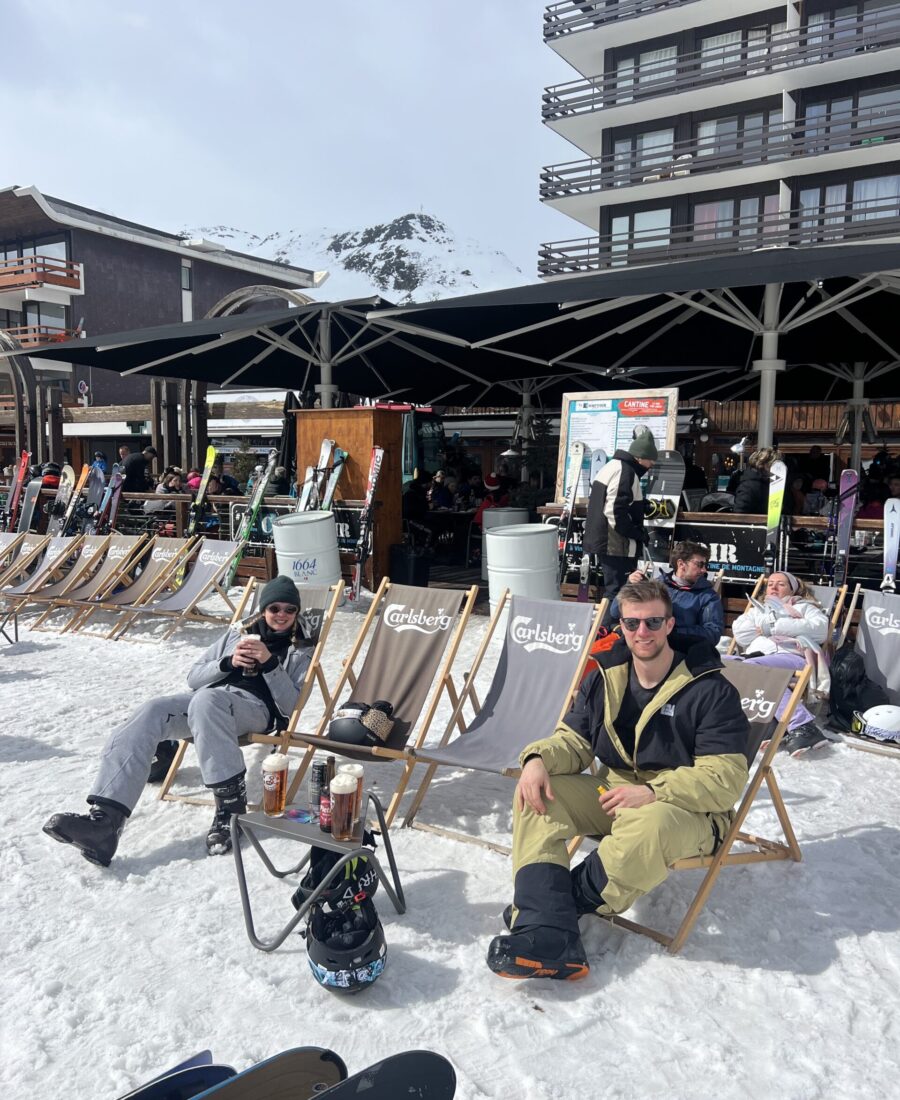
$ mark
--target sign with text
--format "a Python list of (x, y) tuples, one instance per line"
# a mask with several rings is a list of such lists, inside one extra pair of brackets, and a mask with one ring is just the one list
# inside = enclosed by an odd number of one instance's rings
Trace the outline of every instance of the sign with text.
[(726, 579), (739, 580), (755, 580), (763, 569), (763, 560), (766, 544), (766, 525), (754, 525), (732, 522), (728, 523), (677, 523), (674, 530), (674, 541), (689, 540), (704, 544), (710, 548), (709, 573), (711, 579), (720, 571)]

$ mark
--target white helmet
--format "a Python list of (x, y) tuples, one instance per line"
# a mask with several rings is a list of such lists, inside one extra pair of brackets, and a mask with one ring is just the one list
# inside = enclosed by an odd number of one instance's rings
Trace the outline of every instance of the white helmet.
[(872, 707), (862, 713), (854, 712), (852, 727), (853, 731), (880, 741), (895, 741), (900, 742), (900, 707), (885, 704)]

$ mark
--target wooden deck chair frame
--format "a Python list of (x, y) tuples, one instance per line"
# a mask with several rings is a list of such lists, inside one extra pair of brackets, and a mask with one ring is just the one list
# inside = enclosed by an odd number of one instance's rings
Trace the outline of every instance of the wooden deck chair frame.
[[(451, 737), (455, 726), (463, 736), (467, 730), (463, 715), (463, 708), (467, 702), (476, 716), (481, 711), (481, 704), (475, 690), (475, 681), (487, 650), (496, 632), (510, 595), (508, 588), (502, 593), (474, 659), (444, 732), (436, 748), (445, 748)], [(483, 847), (505, 854), (511, 854), (511, 848), (452, 830), (415, 820), (439, 764), (416, 760), (414, 755), (407, 764), (407, 771), (411, 771), (415, 763), (425, 766), (426, 770), (403, 820), (403, 828), (412, 827), (438, 835)], [(558, 725), (568, 712), (581, 683), (591, 650), (609, 602), (606, 597), (596, 606), (579, 660), (567, 689), (556, 723)], [(502, 769), (500, 774), (517, 779), (522, 770), (517, 766)], [(465, 765), (455, 764), (446, 766), (461, 767)]]
[[(670, 867), (670, 871), (706, 869), (706, 873), (677, 931), (671, 936), (620, 916), (600, 917), (612, 924), (646, 936), (666, 947), (669, 953), (674, 954), (681, 949), (705, 905), (723, 867), (762, 862), (791, 860), (800, 863), (802, 855), (772, 767), (772, 762), (795, 710), (807, 689), (811, 671), (808, 665), (793, 676), (790, 698), (755, 771), (751, 772), (751, 777), (736, 811), (732, 824), (716, 852), (709, 856), (696, 856), (678, 860)], [(743, 831), (744, 822), (764, 783), (767, 787), (784, 836), (784, 841), (771, 841)], [(735, 842), (741, 842), (748, 850), (732, 852)]]
[(1, 532), (0, 537), (0, 562), (7, 561), (6, 566), (0, 565), (0, 586), (2, 588), (4, 576), (14, 563), (22, 544), (26, 537), (26, 532)]
[[(757, 579), (748, 599), (746, 605), (744, 613), (752, 609), (751, 599), (758, 598), (761, 591), (765, 586), (767, 579), (766, 574), (761, 574)], [(738, 647), (736, 639), (733, 636), (725, 653), (729, 656), (735, 655)]]
[[(132, 637), (128, 640), (156, 644), (168, 639), (183, 624), (193, 622), (226, 624), (234, 620), (235, 608), (222, 581), (227, 577), (232, 565), (242, 556), (245, 546), (244, 542), (236, 542), (221, 563), (216, 562), (217, 570), (211, 573), (207, 582), (191, 599), (184, 608), (178, 611), (165, 610), (153, 605), (156, 600), (164, 601), (167, 597), (160, 592), (152, 600), (144, 601), (138, 606), (126, 609), (107, 637), (116, 640), (124, 636), (141, 616), (150, 616), (158, 620), (171, 620), (171, 625), (162, 634), (150, 637)], [(184, 569), (189, 558), (182, 559), (182, 579), (173, 596), (190, 582), (190, 573), (200, 565), (200, 557), (207, 547), (215, 548), (218, 541), (201, 538), (193, 547), (194, 564), (189, 571)], [(197, 610), (197, 604), (213, 593), (217, 594), (229, 610), (227, 614), (214, 615)]]
[[(82, 535), (77, 558), (68, 571), (58, 580), (40, 587), (27, 595), (19, 607), (20, 611), (27, 604), (43, 605), (34, 610), (38, 619), (42, 618), (57, 599), (82, 583), (86, 583), (90, 576), (100, 568), (109, 546), (112, 536), (108, 535)], [(29, 629), (33, 628), (33, 624), (29, 624)]]
[[(102, 599), (87, 601), (80, 605), (82, 610), (76, 622), (71, 625), (72, 632), (88, 634), (97, 637), (110, 638), (118, 626), (118, 621), (106, 632), (83, 629), (97, 611), (120, 613), (138, 608), (161, 593), (172, 580), (183, 563), (188, 559), (196, 544), (196, 539), (184, 539), (170, 560), (162, 565), (156, 575), (133, 603), (118, 602), (113, 603), (108, 600), (109, 593)], [(163, 539), (157, 537), (145, 548), (144, 553), (152, 557)], [(134, 584), (140, 584), (142, 573), (135, 578)]]
[[(58, 536), (48, 539), (44, 547), (44, 552), (33, 573), (17, 585), (0, 588), (0, 596), (6, 602), (8, 611), (17, 610), (31, 599), (42, 588), (54, 584), (63, 578), (66, 568), (76, 551), (80, 551), (84, 536), (80, 534), (71, 536)], [(66, 543), (51, 559), (49, 556), (53, 543)], [(20, 589), (15, 592), (10, 589)]]
[[(460, 608), (458, 622), (451, 630), (434, 684), (409, 732), (409, 737), (402, 750), (376, 745), (371, 747), (351, 746), (329, 740), (326, 731), (334, 709), (345, 687), (356, 688), (357, 674), (354, 665), (392, 587), (389, 578), (384, 577), (374, 595), (361, 627), (343, 664), (343, 669), (331, 692), (331, 703), (326, 709), (315, 732), (311, 734), (293, 732), (288, 743), (290, 747), (301, 747), (306, 751), (288, 790), (288, 802), (293, 801), (317, 750), (330, 750), (353, 760), (409, 760), (424, 741), (445, 692), (452, 708), (456, 708), (460, 696), (452, 675), (452, 669), (479, 591), (477, 584), (468, 588)], [(387, 810), (386, 820), (389, 827), (392, 822), (409, 779), (410, 769), (406, 768), (396, 786)], [(352, 754), (345, 751), (352, 747)]]
[[(90, 578), (71, 588), (67, 588), (65, 594), (54, 597), (51, 603), (28, 628), (34, 631), (49, 632), (53, 630), (63, 634), (69, 629), (77, 612), (81, 610), (81, 597), (77, 594), (89, 588), (96, 598), (101, 599), (121, 584), (124, 579), (129, 581), (137, 560), (147, 551), (148, 535), (122, 536), (112, 531), (104, 560)], [(133, 540), (130, 547), (126, 546), (117, 564), (111, 556), (116, 548), (116, 538)], [(57, 613), (63, 611), (73, 612), (66, 621), (55, 626), (41, 625)]]
[[(330, 587), (331, 596), (325, 611), (316, 644), (295, 706), (285, 731), (265, 731), (249, 734), (242, 738), (242, 744), (272, 744), (280, 751), (286, 753), (290, 746), (290, 740), (317, 683), (327, 711), (331, 711), (332, 699), (322, 667), (322, 659), (333, 622), (343, 594), (344, 586), (341, 582)], [(157, 798), (164, 801), (178, 801), (194, 805), (213, 805), (212, 799), (196, 795), (182, 795), (170, 793), (190, 742), (186, 740), (181, 740)], [(231, 625), (240, 622), (257, 584), (256, 579), (251, 577), (235, 610)]]
[(36, 534), (35, 532), (21, 532), (22, 539), (18, 544), (18, 552), (0, 576), (0, 587), (7, 587), (13, 582), (22, 578), (34, 565), (42, 555), (49, 541), (49, 536)]
[(847, 606), (843, 624), (835, 647), (835, 651), (841, 648), (845, 643), (852, 625), (853, 616), (859, 602), (862, 592), (862, 586), (860, 582), (856, 583), (850, 602)]

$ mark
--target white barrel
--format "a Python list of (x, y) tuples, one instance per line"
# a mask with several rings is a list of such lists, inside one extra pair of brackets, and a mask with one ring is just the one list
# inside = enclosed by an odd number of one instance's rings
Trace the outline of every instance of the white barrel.
[(497, 528), (484, 534), (488, 568), (490, 606), (492, 611), (504, 589), (508, 588), (511, 594), (547, 599), (560, 599), (558, 579), (558, 535), (555, 525), (528, 524)]
[(302, 589), (303, 585), (330, 586), (341, 581), (341, 570), (334, 515), (329, 511), (314, 511), (289, 514), (276, 519), (273, 524), (273, 535), (279, 574), (289, 577)]
[[(482, 529), (483, 533), (496, 527), (529, 524), (529, 512), (527, 508), (513, 507), (498, 507), (486, 509), (482, 514)], [(486, 549), (483, 548), (481, 568), (481, 574), (482, 580), (488, 580), (488, 566)]]

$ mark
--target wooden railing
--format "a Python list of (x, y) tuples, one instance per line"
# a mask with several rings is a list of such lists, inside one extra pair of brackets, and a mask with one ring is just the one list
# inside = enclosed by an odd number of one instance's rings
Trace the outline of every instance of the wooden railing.
[[(836, 433), (842, 422), (847, 406), (845, 401), (792, 403), (775, 402), (773, 431), (777, 434), (806, 433), (830, 437)], [(721, 403), (701, 400), (684, 402), (691, 408), (700, 407), (711, 422), (710, 432), (717, 434), (733, 435), (754, 434), (758, 427), (759, 402), (755, 400), (731, 400)], [(876, 428), (889, 433), (895, 432), (900, 416), (900, 402), (874, 401), (869, 404), (869, 412)], [(822, 375), (824, 387), (828, 385)]]
[(16, 339), (23, 348), (33, 348), (63, 342), (77, 338), (79, 330), (59, 329), (44, 325), (31, 325), (14, 327), (4, 330), (11, 336)]
[(662, 149), (617, 153), (545, 167), (541, 174), (540, 195), (543, 200), (553, 199), (652, 182), (852, 149), (865, 149), (878, 145), (900, 141), (900, 102), (862, 111), (857, 109), (823, 118), (777, 124), (702, 140), (692, 139), (674, 143)]
[(545, 41), (550, 41), (561, 36), (611, 23), (655, 13), (664, 8), (679, 6), (693, 2), (693, 0), (626, 0), (592, 3), (586, 3), (581, 0), (563, 0), (547, 6), (543, 19)]
[(81, 290), (81, 270), (79, 265), (54, 258), (39, 255), (4, 259), (0, 260), (0, 288), (5, 289), (43, 285), (53, 285), (75, 290)]
[(700, 50), (633, 66), (626, 71), (569, 82), (545, 88), (541, 112), (545, 122), (555, 121), (616, 106), (785, 70), (850, 57), (856, 54), (900, 46), (900, 6), (880, 10), (875, 14), (835, 19), (814, 27), (768, 34), (765, 38), (746, 43), (727, 45), (715, 50)]
[(900, 202), (900, 198), (890, 201), (832, 205), (748, 218), (735, 218), (644, 232), (616, 234), (545, 244), (539, 249), (538, 272), (541, 277), (587, 272), (612, 268), (710, 257), (765, 248), (801, 247), (834, 242), (900, 237)]

